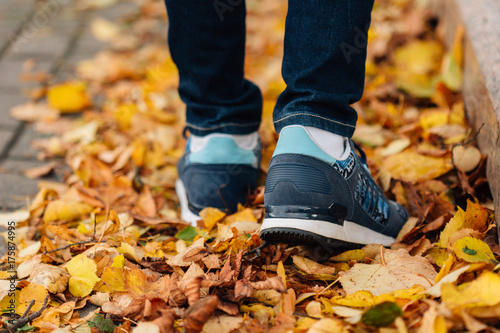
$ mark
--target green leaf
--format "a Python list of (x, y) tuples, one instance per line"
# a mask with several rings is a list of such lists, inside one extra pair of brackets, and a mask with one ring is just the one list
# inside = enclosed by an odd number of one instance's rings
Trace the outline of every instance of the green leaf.
[(105, 332), (112, 333), (116, 327), (116, 326), (112, 320), (104, 318), (102, 314), (96, 314), (98, 315), (94, 316), (92, 321), (87, 321), (89, 326), (97, 328), (101, 331)]
[(22, 327), (18, 328), (16, 332), (27, 332), (36, 330), (36, 328), (32, 327), (28, 324), (26, 324)]
[(176, 234), (178, 235), (174, 236), (178, 239), (188, 241), (193, 241), (195, 237), (199, 235), (198, 229), (192, 226), (188, 226)]
[(376, 305), (370, 309), (365, 312), (362, 316), (361, 321), (365, 324), (370, 326), (379, 327), (385, 327), (391, 325), (397, 317), (401, 316), (403, 313), (400, 307), (396, 304), (392, 302), (383, 302), (383, 303)]

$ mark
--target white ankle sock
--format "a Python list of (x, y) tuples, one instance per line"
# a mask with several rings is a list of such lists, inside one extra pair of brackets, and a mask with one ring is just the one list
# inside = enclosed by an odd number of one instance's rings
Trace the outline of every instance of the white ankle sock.
[(318, 128), (308, 126), (304, 126), (304, 128), (319, 147), (326, 153), (330, 156), (336, 159), (343, 160), (347, 158), (351, 150), (347, 138), (334, 133), (329, 132)]
[(190, 136), (191, 141), (190, 152), (197, 152), (202, 150), (211, 138), (216, 137), (227, 137), (232, 138), (239, 147), (244, 150), (252, 150), (256, 148), (259, 142), (259, 134), (257, 131), (246, 135), (235, 135), (216, 133), (210, 134), (202, 137), (193, 135)]

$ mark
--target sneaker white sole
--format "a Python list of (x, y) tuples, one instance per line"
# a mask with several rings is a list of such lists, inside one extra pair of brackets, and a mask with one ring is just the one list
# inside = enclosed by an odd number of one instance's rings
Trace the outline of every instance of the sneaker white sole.
[(188, 202), (187, 193), (184, 186), (182, 181), (179, 179), (177, 179), (175, 185), (177, 196), (178, 196), (181, 208), (181, 218), (185, 221), (191, 223), (191, 225), (196, 226), (197, 226), (197, 221), (202, 219), (201, 218), (190, 210), (188, 206)]
[(271, 229), (278, 229), (282, 228), (295, 229), (299, 231), (304, 231), (325, 237), (352, 243), (365, 244), (381, 244), (386, 247), (389, 247), (396, 239), (374, 231), (370, 229), (348, 221), (344, 221), (344, 226), (325, 221), (317, 220), (306, 220), (289, 218), (265, 218), (261, 228), (261, 233), (266, 230)]

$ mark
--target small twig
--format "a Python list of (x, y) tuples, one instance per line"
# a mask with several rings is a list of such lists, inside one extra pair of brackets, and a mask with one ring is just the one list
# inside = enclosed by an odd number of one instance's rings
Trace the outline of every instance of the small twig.
[(105, 225), (104, 223), (103, 231), (101, 235), (97, 244), (100, 244), (104, 236), (106, 230), (109, 217), (109, 204), (106, 204), (105, 217)]
[(384, 248), (382, 244), (380, 246), (380, 252), (382, 264), (382, 266), (386, 266), (386, 262), (385, 262), (383, 250)]
[(247, 258), (247, 260), (251, 262), (261, 256), (261, 251), (268, 246), (268, 242), (264, 240), (261, 245), (252, 250), (248, 252), (244, 255), (246, 257), (252, 254), (254, 254), (256, 255), (250, 258)]
[(16, 331), (17, 329), (22, 327), (35, 319), (40, 316), (45, 309), (46, 308), (49, 297), (49, 295), (47, 295), (41, 308), (41, 309), (28, 316), (26, 316), (29, 311), (36, 301), (32, 300), (23, 314), (23, 315), (13, 323), (9, 325), (4, 329), (0, 330), (0, 333), (11, 333)]
[(97, 222), (96, 223), (96, 219), (94, 216), (94, 229), (93, 234), (91, 239), (87, 241), (82, 241), (74, 243), (69, 244), (65, 246), (49, 251), (46, 251), (41, 254), (47, 254), (64, 250), (73, 246), (82, 245), (88, 244), (95, 241), (96, 230), (96, 226)]
[(320, 295), (324, 293), (329, 289), (335, 284), (340, 281), (340, 277), (338, 278), (334, 281), (331, 283), (321, 291), (318, 295)]
[(32, 307), (35, 303), (35, 300), (32, 300), (29, 304), (27, 308), (20, 318), (24, 318), (28, 314)]

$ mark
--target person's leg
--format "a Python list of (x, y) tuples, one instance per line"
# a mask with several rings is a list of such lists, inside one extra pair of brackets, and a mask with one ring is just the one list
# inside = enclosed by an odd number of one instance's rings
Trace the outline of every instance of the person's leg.
[(202, 0), (165, 0), (169, 21), (168, 41), (172, 58), (178, 68), (180, 77), (179, 92), (182, 99), (186, 104), (187, 129), (193, 134), (201, 136), (213, 133), (248, 134), (256, 131), (260, 123), (262, 103), (261, 93), (258, 87), (244, 78), (245, 26), (246, 9), (244, 0), (230, 1), (232, 5), (226, 3), (226, 7), (221, 7), (220, 1)]
[(269, 166), (264, 199), (266, 214), (261, 230), (261, 238), (267, 241), (300, 244), (321, 244), (329, 250), (355, 248), (371, 242), (389, 246), (394, 240), (407, 218), (407, 213), (400, 205), (387, 199), (370, 174), (364, 153), (350, 139), (355, 129), (357, 114), (349, 105), (361, 99), (364, 86), (364, 79), (367, 35), (373, 0), (289, 0), (289, 9), (286, 25), (283, 76), (288, 87), (279, 97), (274, 113), (275, 128), (281, 135)]
[(169, 45), (172, 58), (178, 69), (180, 78), (179, 93), (186, 106), (186, 129), (192, 134), (188, 139), (185, 153), (178, 163), (179, 178), (175, 184), (181, 205), (181, 213), (184, 220), (194, 223), (199, 219), (198, 213), (207, 206), (235, 212), (238, 203), (244, 204), (248, 195), (254, 191), (257, 181), (258, 167), (260, 159), (260, 142), (257, 131), (261, 120), (262, 99), (260, 91), (256, 85), (244, 79), (245, 24), (246, 10), (244, 0), (215, 1), (207, 0), (165, 0), (169, 19)]
[(287, 86), (283, 93), (279, 96), (274, 113), (275, 130), (279, 133), (284, 126), (297, 124), (315, 127), (347, 137), (351, 137), (355, 128), (357, 117), (356, 111), (349, 106), (361, 98), (364, 89), (367, 33), (370, 23), (373, 0), (290, 0), (286, 23), (285, 46), (282, 73)]

